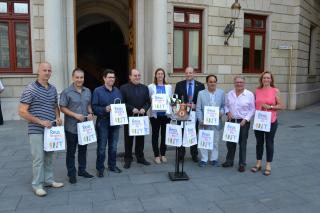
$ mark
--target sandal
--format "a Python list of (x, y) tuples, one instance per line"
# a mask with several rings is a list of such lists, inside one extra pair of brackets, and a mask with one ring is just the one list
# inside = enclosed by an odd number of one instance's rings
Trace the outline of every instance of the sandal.
[(267, 176), (271, 175), (271, 169), (265, 169), (265, 172), (264, 170), (263, 175)]
[(251, 168), (251, 172), (255, 173), (261, 170), (262, 166), (257, 167), (259, 166), (255, 166)]

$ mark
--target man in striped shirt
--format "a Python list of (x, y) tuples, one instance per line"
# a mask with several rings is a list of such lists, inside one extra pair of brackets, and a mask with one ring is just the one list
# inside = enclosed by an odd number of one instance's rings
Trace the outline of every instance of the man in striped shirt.
[(21, 96), (19, 110), (19, 115), (28, 121), (28, 137), (31, 149), (32, 158), (33, 176), (32, 185), (34, 192), (37, 196), (45, 196), (47, 193), (43, 187), (48, 186), (55, 188), (63, 187), (63, 183), (54, 182), (52, 160), (53, 152), (45, 152), (43, 147), (44, 133), (44, 127), (50, 128), (52, 126), (52, 122), (55, 121), (57, 125), (61, 125), (60, 113), (57, 100), (58, 97), (56, 88), (48, 82), (52, 72), (50, 63), (45, 62), (40, 64), (38, 70), (38, 75), (37, 80), (26, 87)]

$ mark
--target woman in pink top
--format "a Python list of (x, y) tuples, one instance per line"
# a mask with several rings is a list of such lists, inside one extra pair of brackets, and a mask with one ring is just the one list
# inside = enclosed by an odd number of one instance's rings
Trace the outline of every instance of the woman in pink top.
[(256, 90), (255, 96), (256, 96), (255, 104), (256, 106), (256, 110), (263, 110), (272, 112), (271, 119), (271, 127), (270, 132), (267, 132), (255, 130), (255, 135), (257, 144), (256, 145), (256, 157), (257, 159), (256, 164), (251, 170), (252, 172), (256, 172), (261, 170), (262, 166), (262, 162), (261, 162), (263, 154), (264, 148), (264, 141), (266, 144), (266, 166), (263, 174), (267, 176), (271, 174), (271, 163), (273, 159), (274, 145), (274, 138), (277, 128), (278, 123), (277, 122), (277, 111), (283, 108), (282, 102), (280, 99), (280, 93), (278, 89), (274, 85), (274, 80), (273, 75), (268, 71), (266, 71), (261, 74), (259, 81), (260, 85)]

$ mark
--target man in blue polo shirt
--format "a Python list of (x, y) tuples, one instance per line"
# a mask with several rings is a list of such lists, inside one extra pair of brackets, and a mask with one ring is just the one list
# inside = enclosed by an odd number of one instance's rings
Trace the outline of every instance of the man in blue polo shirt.
[(108, 170), (112, 172), (119, 173), (123, 172), (116, 166), (116, 161), (117, 145), (119, 138), (119, 132), (120, 126), (110, 126), (110, 114), (111, 108), (110, 104), (113, 104), (116, 99), (119, 99), (119, 101), (122, 101), (122, 97), (119, 88), (114, 87), (115, 79), (115, 72), (110, 69), (105, 69), (103, 75), (104, 85), (96, 88), (93, 93), (92, 100), (92, 106), (94, 113), (97, 117), (96, 126), (98, 139), (97, 137), (97, 157), (96, 161), (97, 177), (104, 177), (104, 172), (105, 166), (104, 166), (106, 151), (106, 146), (108, 142)]
[(58, 125), (62, 125), (62, 121), (60, 118), (60, 113), (57, 99), (58, 97), (56, 88), (48, 82), (52, 72), (50, 63), (45, 62), (40, 64), (38, 70), (38, 75), (37, 80), (26, 87), (21, 96), (19, 110), (19, 115), (28, 121), (28, 130), (29, 142), (31, 147), (33, 174), (32, 186), (35, 194), (38, 196), (45, 196), (47, 193), (43, 187), (48, 186), (55, 188), (63, 187), (63, 183), (54, 182), (52, 160), (53, 152), (45, 152), (43, 147), (44, 133), (44, 127), (50, 128), (54, 120)]
[(72, 185), (77, 182), (76, 176), (75, 159), (75, 153), (78, 146), (78, 175), (87, 178), (92, 178), (93, 176), (86, 171), (86, 165), (87, 145), (79, 145), (78, 142), (77, 127), (77, 123), (85, 121), (85, 119), (89, 120), (93, 120), (93, 112), (91, 106), (91, 93), (89, 89), (83, 86), (84, 80), (84, 71), (78, 68), (75, 68), (72, 73), (72, 77), (73, 83), (61, 93), (59, 106), (61, 110), (65, 115), (65, 129), (67, 144), (66, 164), (67, 166), (69, 181)]

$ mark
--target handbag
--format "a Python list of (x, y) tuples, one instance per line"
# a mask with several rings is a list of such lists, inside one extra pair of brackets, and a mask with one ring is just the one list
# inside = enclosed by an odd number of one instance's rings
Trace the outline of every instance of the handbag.
[(197, 137), (195, 124), (191, 124), (193, 123), (189, 124), (185, 124), (184, 128), (183, 137), (183, 146), (185, 147), (189, 147), (194, 145), (197, 144)]
[(129, 117), (129, 136), (141, 136), (148, 135), (150, 132), (149, 120), (148, 116), (133, 116)]
[(209, 130), (201, 129), (199, 130), (198, 143), (198, 148), (201, 149), (213, 150), (214, 135), (214, 131), (213, 130)]
[(97, 140), (97, 138), (93, 121), (84, 121), (86, 122), (77, 123), (78, 142), (79, 145), (85, 145), (96, 142)]
[(253, 125), (253, 130), (257, 130), (266, 132), (270, 132), (271, 124), (271, 112), (265, 111), (256, 110), (255, 113)]
[(240, 131), (240, 124), (236, 123), (226, 122), (225, 123), (223, 134), (222, 140), (230, 142), (238, 143), (239, 139)]
[(204, 119), (203, 124), (206, 125), (214, 125), (218, 126), (219, 124), (219, 107), (209, 106), (204, 106)]
[(165, 144), (171, 146), (180, 147), (182, 144), (182, 130), (181, 125), (173, 124), (169, 123), (171, 124), (166, 124), (166, 131)]
[(54, 127), (44, 129), (44, 151), (51, 152), (49, 151), (54, 151), (65, 150), (65, 135), (64, 126), (52, 126)]
[[(114, 100), (114, 104), (112, 104), (110, 105), (111, 109), (110, 114), (110, 126), (123, 125), (128, 124), (128, 119), (126, 109), (126, 105), (121, 103), (121, 99), (117, 98)], [(117, 99), (118, 100), (120, 100), (120, 103), (116, 104)]]

